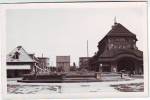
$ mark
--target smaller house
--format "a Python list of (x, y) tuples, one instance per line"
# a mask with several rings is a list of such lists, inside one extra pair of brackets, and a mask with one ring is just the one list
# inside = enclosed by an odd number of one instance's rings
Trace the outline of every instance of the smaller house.
[(19, 46), (17, 47), (13, 50), (7, 55), (7, 61), (6, 59), (7, 63), (6, 62), (7, 66), (7, 77), (10, 78), (22, 77), (23, 74), (27, 74), (33, 71), (34, 67), (36, 64), (36, 60), (33, 59), (31, 55), (27, 53), (25, 49), (24, 50), (22, 46)]

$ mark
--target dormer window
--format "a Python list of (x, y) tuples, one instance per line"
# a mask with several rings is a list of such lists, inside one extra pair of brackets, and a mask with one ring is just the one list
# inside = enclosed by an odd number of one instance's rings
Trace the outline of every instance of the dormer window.
[(19, 59), (20, 52), (19, 54), (19, 52), (15, 52), (13, 58), (15, 59)]

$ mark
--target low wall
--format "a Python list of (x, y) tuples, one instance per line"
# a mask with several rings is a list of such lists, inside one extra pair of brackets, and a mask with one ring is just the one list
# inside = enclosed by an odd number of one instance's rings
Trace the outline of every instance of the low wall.
[(59, 80), (63, 78), (64, 75), (59, 74), (61, 75), (57, 74), (36, 74), (38, 75), (34, 74), (25, 74), (27, 75), (23, 75), (23, 80), (50, 80), (59, 79)]

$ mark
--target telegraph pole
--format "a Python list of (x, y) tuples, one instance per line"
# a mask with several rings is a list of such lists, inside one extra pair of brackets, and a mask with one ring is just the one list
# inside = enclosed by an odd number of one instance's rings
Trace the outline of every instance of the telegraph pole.
[(87, 42), (87, 57), (89, 57), (88, 45), (88, 39)]
[(114, 19), (114, 23), (117, 23), (117, 20), (115, 15)]

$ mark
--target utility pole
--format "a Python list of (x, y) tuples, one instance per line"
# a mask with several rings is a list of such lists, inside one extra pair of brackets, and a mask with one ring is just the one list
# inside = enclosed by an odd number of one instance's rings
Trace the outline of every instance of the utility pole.
[(42, 52), (42, 57), (41, 61), (42, 65), (42, 72), (44, 69), (44, 63), (43, 54)]
[(87, 57), (89, 57), (88, 45), (88, 39), (87, 42)]
[(42, 54), (42, 59), (43, 57), (43, 52)]
[(116, 16), (114, 18), (114, 24), (116, 24), (117, 23)]

